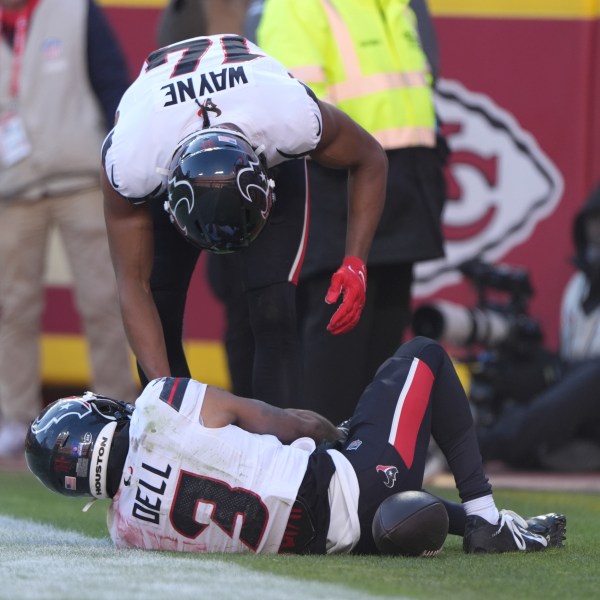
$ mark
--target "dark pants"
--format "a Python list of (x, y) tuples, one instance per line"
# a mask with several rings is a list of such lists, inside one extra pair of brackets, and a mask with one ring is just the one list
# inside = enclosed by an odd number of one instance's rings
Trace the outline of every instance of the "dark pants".
[[(283, 407), (300, 405), (301, 361), (296, 322), (295, 286), (301, 265), (307, 210), (306, 173), (305, 160), (294, 160), (282, 164), (275, 173), (276, 198), (268, 223), (260, 235), (250, 246), (239, 253), (239, 269), (236, 276), (240, 275), (247, 307), (247, 315), (254, 339), (253, 355), (246, 356), (246, 360), (252, 363), (252, 395), (271, 404)], [(185, 241), (171, 224), (159, 201), (152, 203), (155, 244), (155, 251), (151, 287), (163, 328), (172, 376), (189, 377), (191, 373), (184, 353), (182, 339), (184, 314), (189, 285), (200, 251)], [(147, 378), (140, 372), (141, 381), (146, 384)], [(201, 306), (191, 310), (202, 310)]]
[(361, 393), (372, 380), (378, 368), (400, 345), (411, 316), (410, 306), (413, 265), (409, 264), (375, 265), (368, 268), (368, 289), (365, 306), (358, 324), (352, 331), (343, 335), (333, 335), (325, 328), (338, 306), (326, 304), (324, 300), (330, 283), (332, 272), (326, 272), (301, 280), (298, 287), (298, 313), (303, 316), (300, 322), (300, 333), (302, 341), (305, 403), (305, 407), (321, 413), (335, 423), (345, 420), (354, 411)]
[(367, 263), (367, 283), (366, 304), (358, 324), (350, 333), (334, 336), (325, 330), (336, 306), (327, 305), (324, 300), (332, 276), (344, 258), (347, 221), (347, 173), (326, 168), (313, 161), (309, 165), (311, 200), (311, 219), (305, 262), (298, 288), (298, 311), (300, 336), (303, 349), (303, 381), (308, 407), (318, 411), (337, 423), (352, 414), (362, 390), (369, 384), (380, 364), (395, 352), (402, 340), (411, 320), (411, 289), (413, 281), (413, 265), (418, 262), (443, 256), (441, 217), (446, 195), (441, 153), (432, 148), (413, 147), (386, 151), (389, 164), (385, 208), (374, 237)]
[(509, 408), (489, 427), (481, 428), (478, 435), (484, 460), (503, 460), (514, 466), (529, 467), (538, 467), (540, 453), (556, 450), (579, 436), (598, 441), (600, 430), (600, 402), (598, 396), (600, 385), (600, 359), (596, 358), (570, 364), (561, 379), (549, 388), (535, 396), (531, 401)]
[[(463, 502), (490, 494), (491, 487), (485, 475), (469, 405), (466, 395), (449, 356), (438, 343), (427, 338), (418, 337), (400, 347), (394, 355), (381, 366), (372, 382), (363, 393), (350, 423), (350, 431), (342, 452), (355, 469), (360, 487), (359, 512), (362, 534), (355, 552), (377, 552), (370, 532), (375, 511), (385, 498), (400, 491), (421, 489), (430, 434), (443, 452), (454, 476), (460, 497)], [(460, 504), (446, 503), (449, 512), (452, 533), (460, 533), (464, 525), (464, 513)]]
[(231, 384), (231, 391), (238, 396), (247, 397), (253, 397), (254, 343), (254, 336), (250, 322), (248, 302), (242, 286), (240, 255), (236, 253), (222, 255), (212, 254), (208, 256), (206, 277), (210, 287), (225, 309), (225, 321), (224, 342)]

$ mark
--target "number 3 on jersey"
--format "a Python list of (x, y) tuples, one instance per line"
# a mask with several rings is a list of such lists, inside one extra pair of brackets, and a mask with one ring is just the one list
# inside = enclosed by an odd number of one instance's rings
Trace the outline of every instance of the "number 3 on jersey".
[(196, 538), (209, 525), (200, 523), (194, 518), (198, 502), (214, 505), (210, 519), (217, 524), (229, 537), (233, 537), (237, 517), (241, 516), (243, 522), (239, 535), (240, 541), (254, 551), (257, 551), (264, 532), (268, 518), (268, 509), (257, 495), (244, 489), (231, 487), (225, 483), (220, 481), (188, 472), (182, 471), (179, 480), (170, 518), (173, 527), (181, 534), (189, 538)]

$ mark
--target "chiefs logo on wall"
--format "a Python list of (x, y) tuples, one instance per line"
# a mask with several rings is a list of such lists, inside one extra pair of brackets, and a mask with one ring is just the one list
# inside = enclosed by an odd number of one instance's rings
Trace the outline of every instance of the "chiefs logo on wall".
[(512, 249), (527, 240), (539, 222), (553, 212), (563, 193), (563, 180), (561, 174), (538, 145), (534, 137), (522, 128), (512, 115), (498, 106), (487, 96), (469, 91), (457, 81), (441, 79), (437, 84), (436, 107), (452, 153), (448, 168), (448, 199), (444, 214), (444, 232), (446, 243), (446, 258), (418, 264), (415, 295), (423, 297), (434, 293), (442, 288), (459, 282), (462, 276), (456, 267), (466, 260), (479, 257), (491, 262), (498, 262)]

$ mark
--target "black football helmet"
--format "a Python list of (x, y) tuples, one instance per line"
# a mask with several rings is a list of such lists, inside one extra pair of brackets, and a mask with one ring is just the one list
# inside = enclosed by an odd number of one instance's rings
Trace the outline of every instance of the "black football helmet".
[(92, 496), (96, 498), (108, 498), (106, 483), (108, 459), (113, 438), (130, 420), (135, 406), (87, 392), (82, 396), (76, 396), (59, 399), (46, 407), (30, 426), (26, 437), (25, 448), (26, 461), (33, 474), (50, 490), (69, 496)]
[(209, 128), (190, 135), (175, 151), (169, 168), (168, 183), (168, 200), (164, 205), (174, 225), (185, 238), (197, 247), (216, 253), (231, 253), (248, 246), (259, 234), (265, 226), (272, 206), (274, 182), (269, 178), (266, 167), (243, 134), (233, 130), (220, 128)]

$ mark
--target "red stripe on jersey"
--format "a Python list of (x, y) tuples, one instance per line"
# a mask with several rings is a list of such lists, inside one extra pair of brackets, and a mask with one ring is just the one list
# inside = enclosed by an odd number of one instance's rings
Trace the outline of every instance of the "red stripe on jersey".
[(406, 465), (410, 469), (413, 463), (417, 437), (427, 408), (434, 379), (433, 373), (425, 363), (415, 358), (412, 364), (406, 381), (399, 396), (390, 432), (389, 443), (394, 446)]
[(173, 384), (169, 397), (167, 401), (167, 404), (172, 405), (174, 400), (177, 389), (181, 380), (180, 378), (175, 378)]
[(306, 160), (304, 165), (305, 173), (305, 211), (303, 229), (299, 247), (289, 275), (289, 281), (295, 285), (298, 284), (299, 277), (305, 256), (307, 245), (310, 217), (310, 197), (308, 171)]

